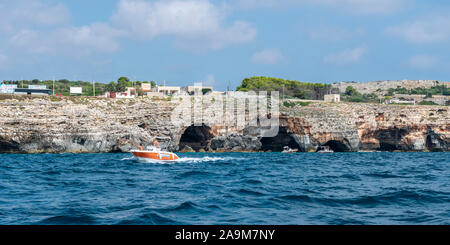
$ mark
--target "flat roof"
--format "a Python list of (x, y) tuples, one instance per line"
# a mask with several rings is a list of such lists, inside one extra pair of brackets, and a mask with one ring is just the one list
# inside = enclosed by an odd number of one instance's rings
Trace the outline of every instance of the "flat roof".
[(16, 88), (15, 87), (14, 92), (23, 92), (30, 93), (28, 92), (33, 93), (51, 93), (51, 90), (49, 89), (36, 89), (20, 88)]

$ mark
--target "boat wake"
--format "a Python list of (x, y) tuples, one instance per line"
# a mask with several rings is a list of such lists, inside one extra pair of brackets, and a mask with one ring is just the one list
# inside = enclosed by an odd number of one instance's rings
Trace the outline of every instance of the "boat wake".
[(134, 160), (137, 158), (132, 157), (129, 157), (121, 159), (121, 161), (125, 161)]
[(166, 164), (187, 163), (196, 163), (211, 162), (226, 161), (230, 161), (242, 159), (243, 158), (225, 157), (211, 157), (205, 156), (207, 157), (197, 157), (199, 158), (193, 157), (184, 157), (176, 160), (170, 161), (165, 160), (165, 161), (161, 160), (149, 159), (144, 159), (140, 158), (140, 159), (134, 157), (130, 157), (121, 159), (121, 161), (138, 161), (144, 163)]
[(206, 162), (210, 162), (225, 161), (236, 160), (240, 158), (226, 157), (210, 157), (206, 156), (208, 157), (202, 157), (198, 158), (190, 157), (181, 158), (175, 161), (176, 162), (184, 162), (193, 163)]

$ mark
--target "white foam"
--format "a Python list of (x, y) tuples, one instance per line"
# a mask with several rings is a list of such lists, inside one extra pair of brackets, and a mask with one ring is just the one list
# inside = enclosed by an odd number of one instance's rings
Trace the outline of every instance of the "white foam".
[(193, 157), (183, 157), (176, 160), (170, 161), (166, 161), (151, 159), (145, 159), (139, 158), (139, 159), (134, 157), (126, 158), (122, 159), (122, 161), (129, 160), (135, 160), (144, 163), (166, 164), (185, 163), (191, 163), (212, 162), (222, 161), (239, 160), (244, 158), (223, 157), (211, 157), (207, 156), (205, 157), (201, 157), (197, 158)]
[(206, 157), (197, 158), (189, 157), (181, 158), (175, 161), (178, 162), (195, 162), (193, 163), (202, 162), (210, 162), (223, 161), (232, 160), (236, 160), (239, 158), (225, 157), (210, 157), (206, 156)]
[(121, 159), (121, 161), (135, 160), (135, 158), (133, 156), (131, 157)]

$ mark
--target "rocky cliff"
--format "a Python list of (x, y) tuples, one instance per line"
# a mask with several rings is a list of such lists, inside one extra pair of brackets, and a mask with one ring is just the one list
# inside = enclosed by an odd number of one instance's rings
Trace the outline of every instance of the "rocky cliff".
[(319, 146), (326, 145), (337, 151), (448, 151), (450, 146), (450, 116), (447, 106), (404, 106), (346, 103), (337, 104), (318, 102), (307, 106), (281, 107), (280, 125), (278, 135), (274, 137), (261, 137), (257, 128), (248, 126), (240, 129), (233, 127), (226, 127), (212, 123), (196, 126), (181, 126), (173, 125), (170, 120), (171, 112), (180, 104), (177, 99), (171, 101), (144, 99), (121, 100), (94, 98), (67, 98), (63, 99), (45, 98), (12, 97), (0, 99), (0, 153), (50, 153), (73, 152), (125, 152), (140, 145), (150, 145), (154, 137), (166, 137), (171, 139), (167, 149), (173, 150), (214, 151), (279, 151), (286, 145), (305, 151), (315, 151)]
[(359, 92), (364, 93), (374, 93), (380, 90), (384, 93), (388, 92), (389, 89), (393, 88), (402, 87), (407, 89), (424, 88), (430, 88), (434, 86), (443, 85), (450, 88), (450, 82), (445, 81), (427, 80), (387, 80), (385, 81), (358, 82), (344, 82), (334, 83), (331, 87), (338, 89), (340, 93), (344, 93), (347, 87), (351, 86), (358, 90)]

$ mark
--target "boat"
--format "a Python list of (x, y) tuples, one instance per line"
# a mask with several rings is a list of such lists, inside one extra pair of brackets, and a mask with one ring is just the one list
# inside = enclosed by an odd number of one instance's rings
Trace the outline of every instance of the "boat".
[(142, 148), (138, 150), (132, 150), (131, 152), (138, 161), (144, 162), (148, 162), (153, 160), (156, 161), (175, 161), (179, 159), (179, 157), (175, 154), (171, 152), (163, 151), (162, 152), (159, 148), (153, 147), (152, 147), (147, 150), (143, 150)]
[(293, 153), (298, 152), (298, 149), (291, 149), (291, 148), (287, 146), (286, 145), (283, 149), (282, 153)]
[(334, 151), (328, 146), (321, 146), (317, 152), (320, 153), (334, 153)]
[[(147, 151), (146, 149), (145, 151), (141, 145), (139, 150), (132, 150), (131, 152), (135, 158), (139, 161), (143, 162), (156, 161), (175, 161), (179, 159), (179, 157), (175, 154), (171, 152), (166, 151), (162, 151), (159, 147), (159, 143), (155, 138), (153, 141), (153, 146), (147, 147)], [(169, 137), (169, 141), (166, 146), (167, 147), (170, 143), (170, 139)], [(161, 137), (158, 139), (162, 139)]]

